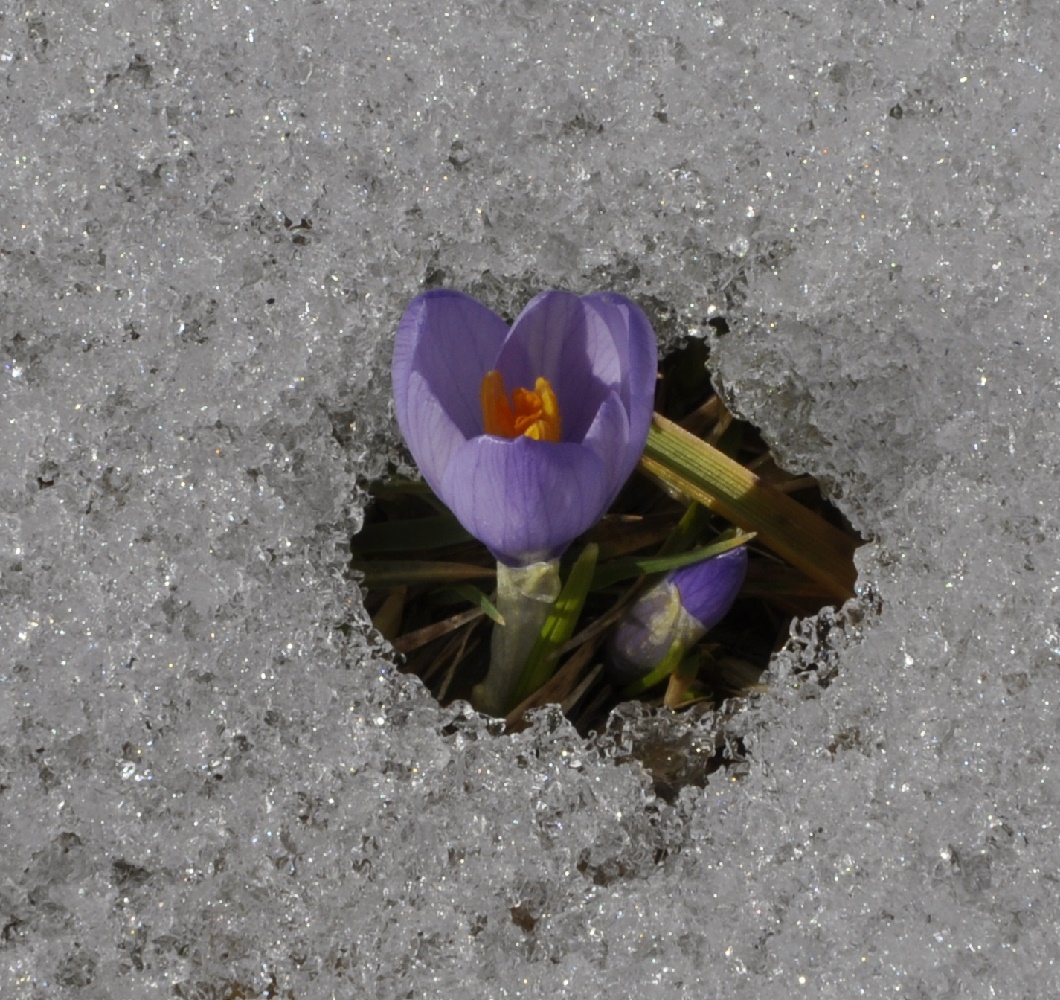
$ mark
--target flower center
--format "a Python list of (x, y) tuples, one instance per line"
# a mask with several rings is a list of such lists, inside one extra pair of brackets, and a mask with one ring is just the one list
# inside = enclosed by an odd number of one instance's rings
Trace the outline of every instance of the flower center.
[(561, 435), (561, 420), (557, 398), (548, 380), (542, 377), (536, 379), (534, 389), (516, 388), (509, 399), (505, 387), (503, 377), (499, 371), (491, 370), (484, 376), (481, 386), (481, 401), (486, 434), (512, 438), (523, 436), (542, 441), (559, 442)]

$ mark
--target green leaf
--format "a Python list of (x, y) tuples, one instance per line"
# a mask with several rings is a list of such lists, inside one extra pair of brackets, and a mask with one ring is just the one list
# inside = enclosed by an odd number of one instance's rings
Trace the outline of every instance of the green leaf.
[(678, 522), (658, 552), (658, 556), (668, 556), (688, 550), (699, 535), (707, 526), (711, 514), (701, 505), (692, 501), (685, 510)]
[(598, 546), (591, 542), (583, 550), (573, 565), (569, 575), (527, 659), (509, 709), (520, 704), (531, 694), (548, 681), (555, 671), (557, 664), (552, 654), (570, 638), (573, 633), (591, 586), (598, 556)]
[(646, 692), (669, 678), (681, 663), (687, 650), (685, 646), (679, 639), (674, 641), (663, 660), (646, 675), (628, 684), (621, 692), (621, 698), (625, 700), (637, 698)]
[(621, 581), (642, 575), (666, 572), (716, 556), (747, 543), (755, 537), (754, 534), (736, 533), (712, 544), (675, 555), (622, 559), (615, 560), (598, 568), (593, 579), (591, 589), (595, 591), (605, 588)]
[(826, 587), (834, 598), (843, 601), (854, 595), (856, 572), (853, 562), (856, 541), (791, 498), (763, 484), (755, 474), (694, 435), (656, 413), (648, 437), (641, 465), (644, 470), (667, 486), (700, 503), (744, 530), (756, 534), (758, 541)]
[(469, 603), (478, 607), (495, 623), (502, 626), (505, 624), (503, 617), (489, 598), (482, 590), (470, 584), (463, 584), (435, 592), (432, 596), (442, 603)]

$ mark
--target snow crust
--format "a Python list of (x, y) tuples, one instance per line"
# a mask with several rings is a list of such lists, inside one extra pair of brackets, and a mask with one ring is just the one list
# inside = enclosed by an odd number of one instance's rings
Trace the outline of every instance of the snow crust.
[[(1057, 21), (1052, 4), (722, 2), (206, 3), (83, 3), (11, 9), (0, 19), (0, 186), (0, 993), (4, 997), (526, 997), (780, 998), (1057, 996), (1060, 649), (1058, 234)], [(728, 719), (651, 717), (627, 707), (590, 743), (550, 711), (513, 737), (459, 706), (441, 710), (372, 633), (346, 563), (369, 483), (402, 456), (388, 401), (393, 326), (414, 293), (443, 283), (512, 316), (542, 287), (622, 291), (648, 309), (665, 347), (688, 335), (711, 337), (718, 382), (734, 409), (761, 427), (788, 469), (816, 474), (870, 544), (859, 552), (860, 598), (799, 626), (771, 669), (770, 692)], [(705, 760), (721, 750), (731, 765), (704, 779)]]

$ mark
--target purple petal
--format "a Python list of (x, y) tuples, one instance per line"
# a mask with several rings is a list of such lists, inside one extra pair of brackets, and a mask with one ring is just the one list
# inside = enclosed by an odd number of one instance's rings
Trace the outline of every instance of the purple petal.
[(630, 441), (639, 442), (637, 460), (642, 449), (652, 418), (658, 366), (658, 349), (655, 334), (644, 312), (630, 299), (615, 293), (598, 293), (583, 297), (582, 301), (589, 316), (599, 317), (614, 340), (616, 356), (624, 363), (616, 381), (629, 417)]
[(465, 439), (482, 433), (480, 390), (482, 378), (491, 369), (508, 333), (508, 327), (501, 318), (469, 296), (453, 290), (438, 289), (427, 292), (414, 299), (404, 314), (397, 330), (392, 368), (396, 415), (403, 434), (418, 464), (423, 465), (421, 443), (411, 430), (414, 424), (423, 425), (410, 414), (410, 408), (425, 401), (424, 390), (410, 394), (412, 372), (422, 375), (426, 394), (434, 397)]
[(547, 291), (536, 296), (517, 318), (497, 358), (497, 368), (503, 373), (507, 387), (532, 386), (539, 375), (550, 381), (559, 401), (562, 416), (564, 441), (578, 442), (584, 437), (608, 391), (617, 387), (621, 376), (621, 360), (615, 356), (615, 339), (598, 324), (590, 329), (583, 300), (569, 292)]
[(643, 449), (643, 440), (631, 446), (628, 419), (617, 392), (611, 391), (600, 407), (583, 443), (594, 450), (602, 462), (606, 483), (602, 485), (606, 495), (605, 508), (609, 506), (629, 477)]
[(724, 617), (731, 607), (743, 583), (747, 567), (747, 547), (742, 545), (719, 555), (675, 571), (668, 578), (680, 591), (682, 606), (708, 630)]
[(484, 542), (498, 559), (510, 564), (522, 564), (558, 556), (574, 538), (592, 526), (603, 515), (608, 501), (605, 471), (596, 451), (584, 445), (540, 442), (524, 437), (509, 439), (484, 436), (470, 440), (452, 455), (438, 494), (472, 535)]
[(405, 416), (402, 421), (399, 411), (399, 425), (420, 470), (433, 491), (440, 496), (440, 486), (452, 454), (468, 439), (450, 418), (420, 372), (414, 370), (408, 377), (405, 399)]
[(621, 448), (617, 447), (617, 437), (612, 440), (610, 465), (613, 482), (612, 501), (636, 466), (642, 453), (652, 417), (657, 369), (657, 345), (654, 333), (644, 314), (632, 301), (613, 293), (600, 293), (582, 298), (590, 328), (598, 328), (613, 341), (613, 354), (620, 362), (615, 389), (622, 403), (627, 419)]

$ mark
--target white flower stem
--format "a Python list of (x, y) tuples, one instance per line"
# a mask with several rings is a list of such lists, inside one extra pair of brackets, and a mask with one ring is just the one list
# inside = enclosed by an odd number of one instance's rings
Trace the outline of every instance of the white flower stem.
[(490, 666), (483, 682), (475, 686), (472, 695), (473, 704), (480, 712), (502, 717), (513, 707), (510, 703), (529, 655), (561, 589), (558, 560), (534, 563), (524, 567), (511, 567), (498, 563), (496, 608), (504, 620), (504, 625), (495, 625), (492, 638)]

